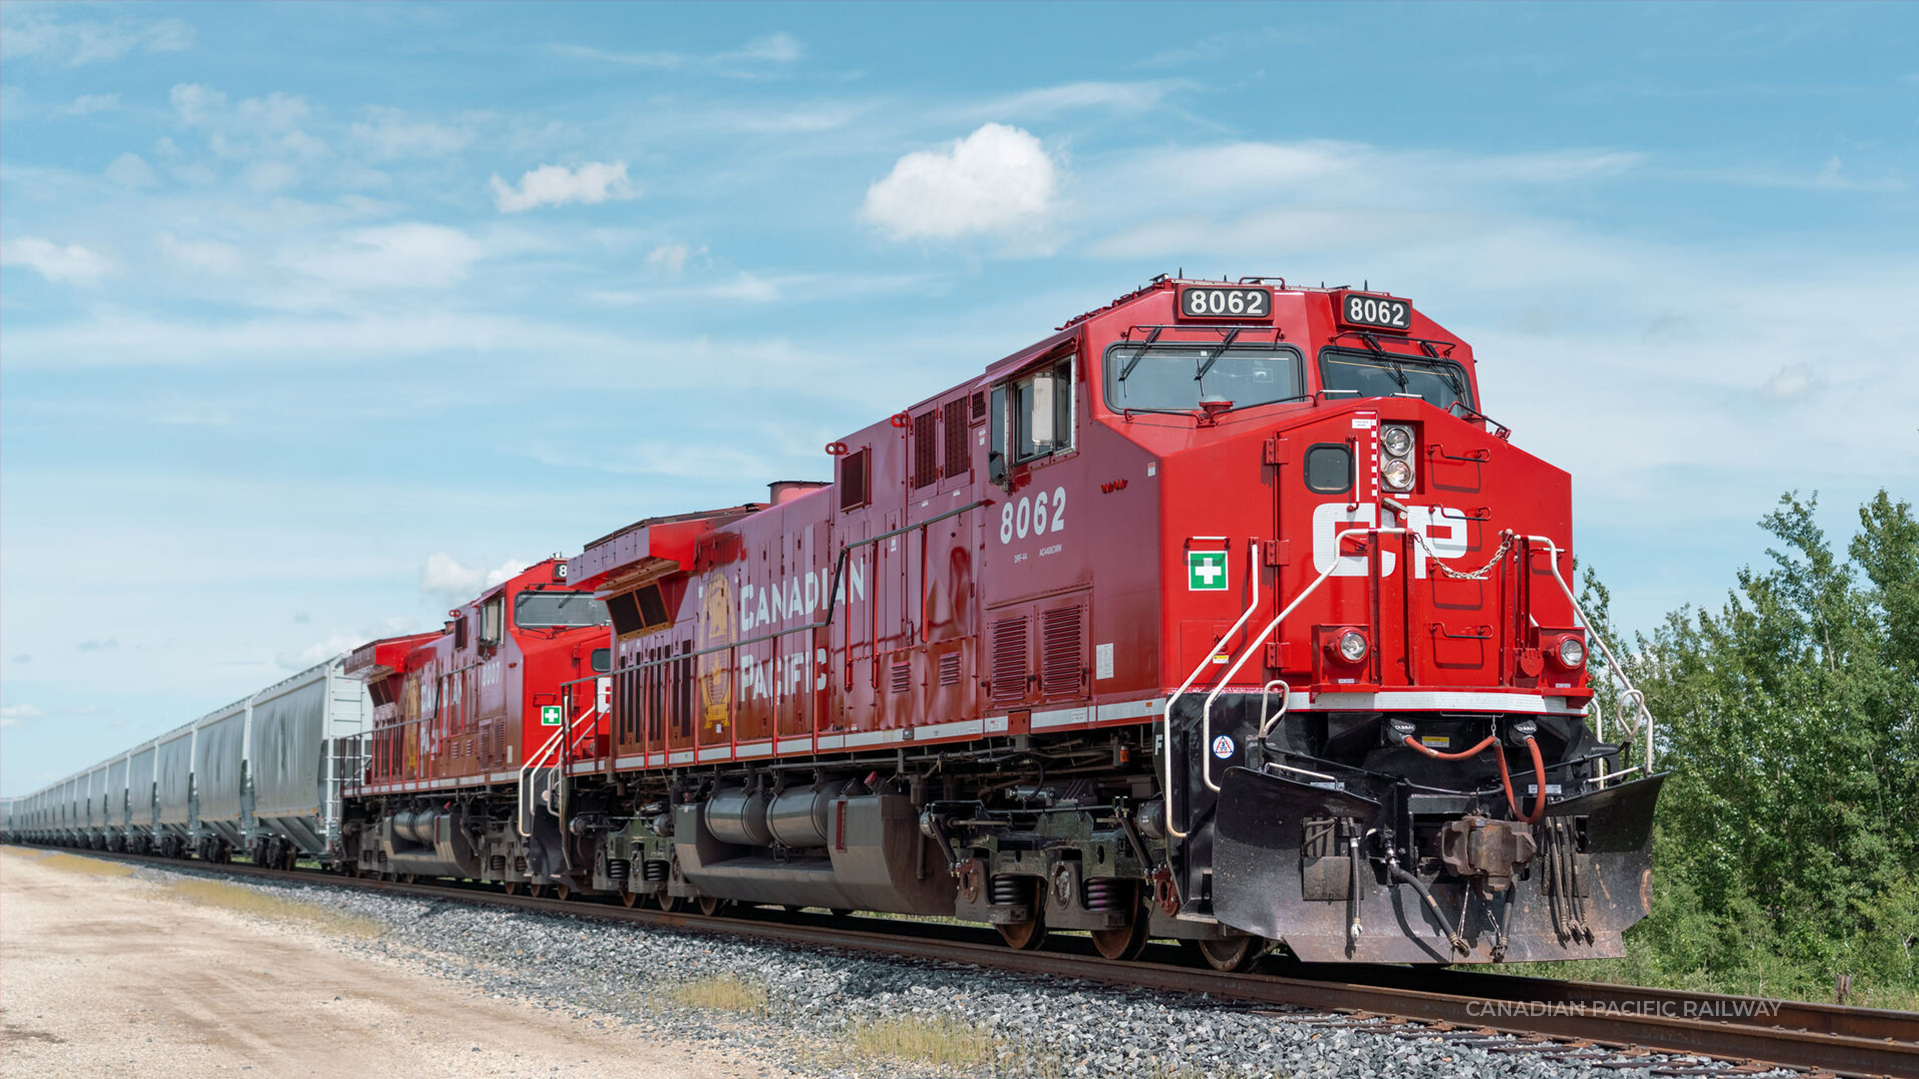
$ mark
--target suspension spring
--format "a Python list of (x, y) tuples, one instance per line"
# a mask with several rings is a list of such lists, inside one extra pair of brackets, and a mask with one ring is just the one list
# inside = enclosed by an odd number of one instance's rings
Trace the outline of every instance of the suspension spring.
[(644, 862), (642, 866), (642, 879), (649, 883), (660, 883), (668, 880), (670, 868), (670, 864), (663, 860), (650, 860)]
[(1022, 905), (1026, 903), (1029, 892), (1028, 882), (1025, 878), (1004, 875), (992, 877), (988, 890), (992, 905)]
[(623, 889), (628, 881), (631, 863), (625, 859), (609, 859), (607, 863), (607, 876), (615, 887)]
[(1113, 878), (1088, 878), (1082, 882), (1082, 901), (1085, 909), (1094, 912), (1104, 912), (1124, 909), (1127, 887), (1126, 882)]
[(514, 871), (515, 875), (525, 876), (528, 871), (528, 862), (526, 858), (522, 856), (517, 856), (514, 860)]
[(489, 858), (489, 866), (490, 872), (496, 875), (503, 875), (506, 867), (506, 857), (503, 855), (494, 855)]

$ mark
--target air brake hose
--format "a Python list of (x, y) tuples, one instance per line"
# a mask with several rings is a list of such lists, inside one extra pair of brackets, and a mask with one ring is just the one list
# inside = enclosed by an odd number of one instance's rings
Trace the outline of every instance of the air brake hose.
[(1528, 735), (1526, 742), (1533, 764), (1536, 787), (1532, 813), (1522, 818), (1503, 751), (1497, 754), (1498, 763), (1507, 798), (1515, 818), (1523, 819), (1528, 825), (1536, 824), (1543, 818), (1547, 793), (1544, 772), (1543, 756), (1534, 738)]
[(1405, 744), (1431, 758), (1439, 760), (1466, 760), (1477, 756), (1497, 741), (1496, 736), (1489, 736), (1480, 743), (1470, 749), (1454, 753), (1441, 752), (1424, 745), (1409, 735), (1404, 737)]
[[(1538, 823), (1543, 818), (1546, 794), (1543, 756), (1534, 738), (1528, 735), (1526, 742), (1533, 762), (1536, 786), (1533, 810), (1529, 816), (1521, 813), (1502, 748), (1496, 755), (1504, 791), (1514, 818), (1522, 820), (1529, 825)], [(1497, 742), (1497, 736), (1489, 736), (1471, 749), (1455, 753), (1443, 753), (1426, 746), (1409, 735), (1402, 738), (1405, 744), (1431, 758), (1441, 760), (1464, 760), (1473, 758)]]
[(1418, 877), (1401, 867), (1395, 859), (1388, 863), (1389, 874), (1395, 880), (1411, 887), (1428, 906), (1440, 926), (1445, 932), (1453, 948), (1461, 954), (1468, 954), (1470, 949), (1465, 940), (1454, 930), (1447, 926), (1436, 900), (1428, 888)]

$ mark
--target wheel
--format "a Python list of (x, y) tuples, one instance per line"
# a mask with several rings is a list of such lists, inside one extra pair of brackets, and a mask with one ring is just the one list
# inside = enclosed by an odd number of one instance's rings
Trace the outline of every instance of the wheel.
[(997, 928), (1008, 946), (1016, 950), (1038, 950), (1043, 946), (1048, 932), (1042, 920), (1037, 916), (1027, 921), (998, 925)]
[(635, 907), (641, 898), (641, 894), (622, 889), (619, 894), (621, 903), (626, 907), (631, 908)]
[(416, 874), (408, 873), (400, 876), (400, 882), (406, 885), (414, 885), (418, 879)]
[(1131, 925), (1111, 929), (1093, 930), (1091, 934), (1096, 950), (1105, 958), (1111, 960), (1135, 960), (1142, 954), (1148, 942), (1148, 920), (1141, 911)]
[(554, 898), (561, 901), (566, 901), (574, 894), (570, 884), (561, 881), (554, 886)]
[(1268, 942), (1263, 938), (1247, 935), (1190, 942), (1213, 969), (1227, 973), (1240, 972), (1250, 969), (1264, 953)]
[(548, 888), (543, 884), (529, 884), (527, 887), (527, 894), (533, 898), (544, 898)]
[(520, 893), (522, 886), (520, 882), (514, 881), (503, 882), (504, 893), (508, 895), (516, 895)]
[(663, 891), (657, 894), (657, 902), (660, 909), (665, 912), (670, 913), (681, 910), (686, 904), (685, 898)]
[(698, 901), (699, 908), (702, 914), (710, 917), (716, 915), (721, 909), (725, 901), (717, 897), (709, 896), (701, 896)]

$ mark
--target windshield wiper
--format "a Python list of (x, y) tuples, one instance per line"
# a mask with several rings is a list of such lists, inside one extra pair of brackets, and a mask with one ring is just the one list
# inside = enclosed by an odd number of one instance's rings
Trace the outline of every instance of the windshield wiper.
[(1124, 382), (1141, 361), (1145, 358), (1148, 350), (1161, 334), (1163, 327), (1155, 326), (1138, 348), (1135, 354), (1124, 366), (1118, 378), (1118, 382)]
[(1219, 346), (1200, 367), (1195, 377), (1195, 381), (1201, 381), (1204, 377), (1223, 355), (1241, 333), (1243, 328), (1236, 327), (1229, 331)]

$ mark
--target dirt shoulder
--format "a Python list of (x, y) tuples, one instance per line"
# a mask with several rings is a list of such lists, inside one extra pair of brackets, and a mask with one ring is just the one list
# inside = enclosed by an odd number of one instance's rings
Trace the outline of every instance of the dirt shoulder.
[(327, 930), (292, 926), (198, 902), (176, 890), (132, 878), (121, 865), (9, 847), (0, 851), (0, 1069), (7, 1076), (193, 1077), (230, 1074), (254, 1077), (549, 1077), (559, 1074), (613, 1074), (641, 1079), (765, 1079), (783, 1074), (754, 1063), (730, 1061), (711, 1045), (675, 1041), (609, 1020), (577, 1019), (528, 1004), (479, 996), (457, 983), (336, 949)]

